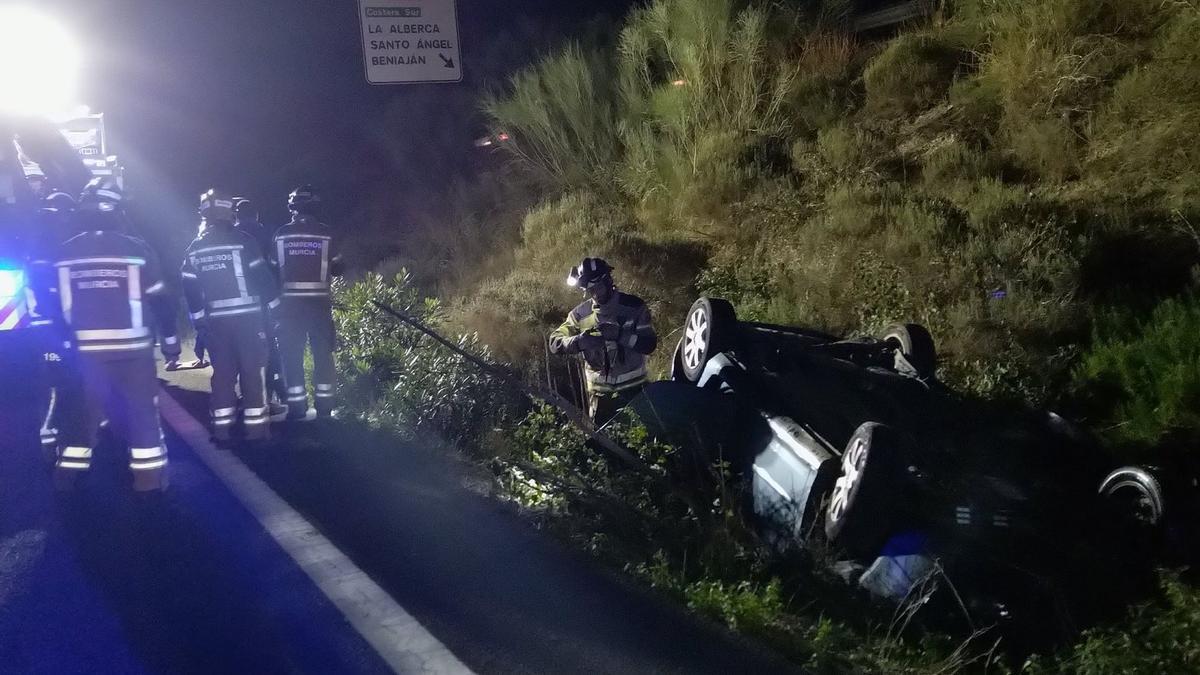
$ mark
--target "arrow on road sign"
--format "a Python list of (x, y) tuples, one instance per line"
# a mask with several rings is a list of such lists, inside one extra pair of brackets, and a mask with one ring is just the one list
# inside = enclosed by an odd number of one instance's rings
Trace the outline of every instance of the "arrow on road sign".
[(448, 58), (443, 54), (439, 52), (439, 56), (443, 61), (445, 68), (454, 68), (454, 63), (453, 58)]

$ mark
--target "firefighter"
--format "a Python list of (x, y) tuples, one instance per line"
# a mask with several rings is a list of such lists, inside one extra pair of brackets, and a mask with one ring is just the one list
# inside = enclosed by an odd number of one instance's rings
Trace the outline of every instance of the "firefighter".
[(647, 380), (646, 358), (657, 348), (657, 337), (653, 329), (650, 311), (642, 299), (618, 290), (613, 279), (611, 266), (601, 258), (586, 258), (569, 273), (568, 284), (583, 291), (587, 298), (570, 313), (564, 323), (552, 333), (549, 340), (551, 351), (556, 354), (581, 354), (585, 365), (589, 415), (598, 426), (610, 419), (639, 392)]
[(53, 308), (60, 304), (57, 297), (57, 274), (54, 264), (57, 247), (71, 237), (77, 201), (68, 193), (55, 191), (46, 197), (39, 213), (38, 231), (31, 242), (28, 269), (30, 293), (47, 306), (35, 302), (30, 327), (40, 331), (41, 354), (45, 383), (41, 391), (45, 409), (40, 435), (43, 454), (52, 465), (57, 459), (58, 433), (65, 401), (71, 397), (68, 389), (75, 383), (66, 361), (70, 356), (70, 335)]
[(335, 336), (330, 291), (331, 278), (340, 274), (340, 257), (330, 230), (318, 220), (321, 202), (318, 193), (309, 185), (295, 189), (289, 196), (288, 204), (293, 216), (292, 221), (278, 229), (274, 236), (274, 251), (279, 271), (283, 303), (280, 342), (290, 420), (306, 419), (308, 403), (303, 359), (306, 346), (312, 346), (315, 409), (319, 419), (332, 417), (335, 379), (335, 370), (333, 353)]
[[(287, 395), (282, 370), (282, 363), (278, 343), (278, 331), (274, 321), (267, 321), (267, 328), (268, 363), (266, 372), (270, 414), (272, 420), (280, 419), (287, 414), (286, 399)], [(259, 245), (265, 257), (269, 260), (270, 253), (274, 247), (272, 233), (261, 223), (258, 210), (249, 199), (235, 197), (235, 228), (254, 239)], [(273, 264), (269, 269), (278, 284), (278, 280)]]
[(265, 303), (271, 313), (280, 307), (277, 286), (259, 246), (253, 239), (234, 228), (234, 202), (224, 193), (213, 188), (200, 197), (200, 212), (205, 224), (204, 233), (187, 247), (181, 273), (191, 319), (205, 339), (212, 366), (210, 407), (214, 438), (221, 442), (230, 442), (237, 417), (237, 386), (242, 395), (244, 435), (247, 440), (263, 440), (269, 435), (269, 419), (265, 388), (265, 372), (267, 360)]
[(156, 397), (158, 387), (153, 350), (154, 332), (147, 319), (156, 317), (163, 340), (162, 351), (167, 361), (179, 356), (170, 299), (154, 255), (145, 242), (128, 235), (121, 190), (112, 178), (95, 178), (83, 190), (75, 220), (77, 229), (83, 231), (60, 246), (54, 264), (58, 272), (57, 305), (60, 317), (70, 329), (76, 352), (75, 364), (82, 382), (81, 393), (72, 403), (56, 466), (55, 481), (59, 490), (71, 490), (78, 476), (88, 470), (102, 419), (111, 420), (129, 446), (134, 491), (142, 492), (161, 491), (167, 487), (167, 452), (162, 440)]

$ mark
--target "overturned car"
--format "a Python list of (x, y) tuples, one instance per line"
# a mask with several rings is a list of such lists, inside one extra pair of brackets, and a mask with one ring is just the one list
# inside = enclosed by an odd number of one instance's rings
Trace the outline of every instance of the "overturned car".
[(843, 560), (860, 562), (858, 581), (874, 593), (901, 602), (935, 564), (953, 578), (974, 608), (1001, 622), (1017, 613), (1046, 617), (1048, 609), (1068, 628), (1080, 608), (1100, 601), (1091, 590), (1100, 584), (1112, 599), (1120, 594), (1113, 584), (1132, 583), (1141, 558), (1157, 542), (1169, 512), (1162, 478), (1153, 467), (1110, 467), (1088, 436), (1055, 413), (1003, 406), (960, 395), (936, 381), (936, 350), (929, 332), (917, 324), (895, 325), (874, 338), (843, 339), (813, 330), (739, 321), (732, 306), (724, 300), (702, 297), (691, 307), (675, 354), (671, 381), (651, 385), (633, 407), (654, 432), (710, 462), (728, 462), (748, 492), (746, 501), (766, 538), (778, 546), (830, 546), (845, 553)]

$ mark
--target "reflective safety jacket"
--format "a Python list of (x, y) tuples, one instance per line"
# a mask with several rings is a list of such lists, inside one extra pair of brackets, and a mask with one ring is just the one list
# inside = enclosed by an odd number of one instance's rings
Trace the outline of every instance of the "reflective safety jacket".
[[(54, 264), (58, 274), (57, 299), (61, 317), (73, 334), (77, 352), (103, 357), (125, 358), (151, 352), (154, 338), (152, 324), (147, 324), (147, 314), (156, 319), (165, 344), (176, 339), (174, 312), (155, 257), (144, 241), (115, 231), (94, 231), (77, 235), (59, 247)], [(39, 303), (48, 304), (52, 300), (39, 298)]]
[(297, 213), (292, 221), (278, 229), (274, 236), (274, 253), (279, 272), (282, 297), (287, 298), (314, 297), (329, 297), (331, 278), (340, 274), (340, 256), (329, 228), (311, 216)]
[(229, 226), (210, 226), (187, 247), (181, 273), (190, 316), (193, 321), (260, 314), (264, 303), (273, 309), (279, 305), (278, 287), (258, 244), (248, 235)]
[[(653, 329), (650, 311), (644, 302), (636, 296), (616, 291), (607, 303), (601, 305), (589, 299), (577, 306), (550, 336), (550, 350), (556, 354), (582, 353), (585, 362), (588, 392), (595, 394), (611, 393), (643, 384), (647, 378), (646, 357), (654, 351), (657, 345), (657, 337)], [(617, 338), (606, 341), (603, 349), (581, 349), (578, 338), (586, 334), (601, 336), (603, 332)]]

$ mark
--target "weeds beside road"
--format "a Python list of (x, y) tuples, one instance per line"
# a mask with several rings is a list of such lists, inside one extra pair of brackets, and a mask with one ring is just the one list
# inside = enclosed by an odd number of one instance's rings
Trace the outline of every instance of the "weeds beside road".
[[(437, 324), (437, 303), (423, 301), (403, 276), (388, 283), (377, 277), (338, 291), (338, 326), (356, 325), (338, 354), (351, 413), (363, 422), (407, 436), (452, 439), (445, 451), (459, 450), (492, 480), (489, 493), (518, 505), (538, 525), (699, 612), (762, 641), (817, 672), (949, 672), (1012, 668), (989, 634), (963, 642), (963, 631), (955, 638), (917, 620), (909, 622), (891, 608), (870, 601), (832, 575), (822, 552), (792, 552), (781, 559), (743, 520), (736, 481), (721, 464), (698, 472), (681, 470), (683, 457), (648, 436), (643, 427), (627, 419), (616, 432), (617, 438), (654, 471), (637, 475), (613, 464), (588, 446), (585, 437), (552, 408), (536, 406), (473, 372), (438, 345), (387, 319), (370, 303), (373, 299), (401, 307)], [(1197, 593), (1188, 585), (1168, 576), (1162, 601), (1139, 609), (1128, 624), (1088, 633), (1077, 647), (1028, 665), (1041, 671), (1103, 672), (1097, 663), (1144, 673), (1150, 663), (1189, 663), (1197, 657), (1184, 639), (1168, 650), (1171, 640), (1188, 635), (1195, 619)], [(695, 476), (688, 486), (707, 508), (698, 512), (657, 479), (668, 474)], [(1156, 649), (1109, 649), (1115, 640), (1150, 640)]]

